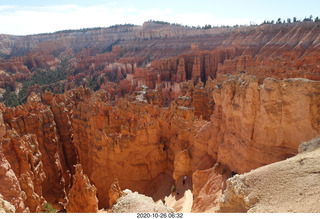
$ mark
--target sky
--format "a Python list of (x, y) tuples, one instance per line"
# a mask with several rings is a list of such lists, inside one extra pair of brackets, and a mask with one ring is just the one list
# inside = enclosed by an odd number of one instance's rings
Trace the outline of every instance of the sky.
[(31, 34), (46, 33), (69, 29), (76, 29), (96, 27), (106, 27), (117, 24), (123, 24), (127, 23), (141, 25), (150, 19), (192, 26), (203, 26), (207, 24), (214, 25), (228, 25), (232, 26), (237, 24), (241, 25), (259, 24), (266, 20), (272, 20), (292, 18), (303, 19), (313, 14), (313, 18), (320, 16), (320, 0), (263, 0), (184, 0), (162, 0), (158, 1), (152, 0), (145, 1), (141, 0), (56, 0), (52, 1), (44, 0), (0, 0), (0, 34), (26, 35)]

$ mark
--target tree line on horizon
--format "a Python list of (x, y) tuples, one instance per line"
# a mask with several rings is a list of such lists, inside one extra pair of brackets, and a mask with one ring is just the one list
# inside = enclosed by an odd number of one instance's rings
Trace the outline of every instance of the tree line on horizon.
[[(149, 20), (147, 21), (149, 22), (165, 25), (174, 25), (178, 26), (187, 27), (195, 29), (206, 29), (221, 28), (239, 27), (254, 26), (258, 26), (258, 24), (256, 24), (253, 22), (250, 23), (250, 25), (244, 24), (237, 24), (233, 26), (225, 25), (215, 25), (207, 24), (203, 26), (197, 25), (199, 26), (194, 26), (184, 25), (176, 23), (171, 23), (163, 21)], [(269, 20), (264, 20), (264, 22), (259, 25), (269, 24), (273, 24), (292, 23), (311, 22), (320, 22), (320, 20), (318, 16), (313, 19), (313, 15), (308, 16), (310, 17), (306, 17), (302, 20), (297, 19), (296, 17), (284, 19), (279, 18), (275, 21), (276, 20), (267, 21)]]
[[(294, 23), (311, 22), (320, 22), (320, 20), (318, 16), (313, 19), (313, 17), (311, 14), (308, 18), (306, 17), (302, 20), (297, 19), (296, 17), (284, 19), (279, 18), (275, 21), (276, 20), (267, 21), (269, 20), (264, 20), (264, 22), (259, 25), (270, 24), (277, 24)], [(222, 27), (228, 27), (226, 28), (232, 27), (227, 25), (216, 26), (212, 26), (209, 24), (204, 25), (206, 26), (201, 27), (201, 29), (208, 29)], [(238, 24), (233, 26), (233, 27), (237, 27), (254, 26), (258, 26), (258, 24), (252, 23), (249, 24), (251, 25), (238, 25)]]
[[(150, 22), (162, 25), (172, 25), (191, 28), (196, 29), (203, 29), (224, 28), (239, 27), (254, 26), (258, 26), (258, 24), (251, 22), (250, 25), (246, 24), (237, 24), (232, 26), (226, 25), (216, 25), (206, 24), (203, 26), (198, 25), (198, 26), (183, 25), (178, 23), (172, 23), (164, 21), (154, 20), (151, 19), (146, 22)], [(296, 17), (284, 19), (279, 18), (275, 21), (276, 20), (267, 21), (269, 20), (263, 20), (265, 21), (259, 25), (269, 24), (293, 23), (310, 22), (320, 22), (320, 20), (318, 16), (313, 19), (312, 15), (308, 16), (310, 17), (306, 17), (302, 20), (297, 19)], [(132, 27), (136, 25), (130, 23), (126, 23), (124, 24), (117, 24), (106, 27), (96, 27), (90, 28), (74, 29), (70, 29), (52, 32), (55, 34), (60, 33), (82, 32), (83, 33), (94, 30), (100, 30), (106, 28), (115, 28), (115, 29), (123, 27)], [(53, 34), (51, 33), (44, 33), (40, 34), (30, 34), (33, 35), (44, 35)]]
[(278, 18), (276, 22), (274, 20), (268, 21), (265, 20), (261, 25), (266, 24), (272, 24), (277, 23), (275, 24), (288, 23), (295, 23), (299, 22), (297, 23), (306, 22), (320, 22), (320, 20), (318, 16), (317, 16), (314, 20), (312, 15), (311, 14), (308, 18), (306, 17), (302, 20), (300, 20), (295, 17), (293, 17), (292, 21), (291, 18), (287, 18), (286, 20), (284, 19)]

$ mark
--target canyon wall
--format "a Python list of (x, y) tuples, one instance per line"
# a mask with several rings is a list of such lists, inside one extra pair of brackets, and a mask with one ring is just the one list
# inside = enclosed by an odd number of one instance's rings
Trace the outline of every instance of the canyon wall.
[(296, 154), (299, 144), (303, 141), (309, 140), (320, 134), (320, 128), (319, 123), (320, 119), (319, 96), (320, 85), (318, 81), (313, 81), (305, 79), (291, 79), (280, 81), (270, 78), (265, 79), (261, 85), (258, 84), (258, 79), (254, 77), (244, 76), (232, 77), (221, 85), (217, 86), (213, 93), (213, 97), (215, 104), (215, 108), (211, 120), (210, 128), (212, 135), (208, 144), (208, 150), (210, 155), (218, 155), (217, 159), (219, 163), (228, 165), (230, 169), (239, 173), (247, 172), (260, 166), (279, 161)]
[(3, 116), (2, 128), (3, 136), (1, 147), (3, 167), (7, 166), (1, 174), (11, 173), (12, 177), (2, 179), (14, 181), (16, 186), (15, 195), (1, 192), (5, 200), (10, 202), (19, 211), (39, 212), (45, 199), (59, 209), (68, 204), (67, 196), (73, 183), (70, 176), (77, 173), (73, 165), (80, 163), (91, 184), (96, 187), (100, 208), (108, 208), (109, 199), (108, 194), (111, 184), (117, 179), (121, 188), (128, 188), (156, 198), (162, 198), (157, 192), (157, 187), (167, 184), (165, 195), (169, 194), (171, 185), (179, 180), (185, 175), (193, 179), (194, 197), (194, 211), (209, 211), (216, 208), (215, 204), (205, 208), (202, 204), (209, 200), (215, 203), (221, 195), (225, 180), (229, 177), (232, 171), (243, 173), (264, 165), (285, 159), (296, 154), (300, 143), (314, 137), (320, 133), (319, 96), (320, 82), (303, 79), (291, 79), (279, 81), (271, 78), (265, 79), (261, 85), (256, 77), (243, 75), (226, 77), (204, 85), (200, 83), (194, 88), (192, 84), (181, 90), (193, 97), (201, 90), (211, 91), (214, 105), (210, 122), (197, 117), (195, 107), (186, 103), (172, 102), (168, 109), (147, 102), (146, 92), (128, 99), (120, 99), (114, 103), (107, 101), (107, 94), (103, 90), (92, 94), (88, 88), (78, 88), (61, 95), (43, 94), (41, 101), (38, 95), (31, 95), (26, 104), (13, 109), (2, 106)]
[[(215, 106), (211, 121), (200, 130), (208, 137), (201, 137), (199, 143), (195, 141), (194, 150), (201, 146), (202, 151), (211, 155), (216, 161), (214, 168), (203, 171), (196, 170), (193, 175), (194, 185), (194, 199), (193, 212), (205, 211), (212, 212), (217, 211), (221, 195), (220, 191), (226, 188), (225, 179), (237, 173), (245, 173), (262, 166), (286, 159), (297, 154), (300, 143), (314, 138), (320, 134), (320, 116), (319, 81), (313, 81), (305, 79), (298, 79), (276, 80), (272, 78), (266, 78), (260, 86), (257, 78), (243, 75), (230, 77), (227, 81), (215, 87), (213, 94)], [(210, 205), (203, 205), (207, 202), (213, 203)]]
[[(168, 107), (173, 99), (177, 100), (179, 93), (179, 83), (191, 80), (196, 84), (200, 81), (206, 84), (209, 79), (215, 79), (221, 75), (246, 73), (258, 77), (260, 84), (267, 77), (272, 77), (277, 79), (294, 78), (305, 78), (313, 80), (319, 80), (319, 26), (316, 22), (310, 22), (253, 26), (248, 27), (200, 29), (151, 22), (147, 22), (142, 26), (118, 25), (113, 27), (88, 30), (62, 31), (57, 33), (28, 36), (12, 36), (2, 35), (0, 39), (3, 48), (0, 54), (0, 96), (7, 106), (16, 106), (26, 101), (28, 96), (33, 92), (43, 93), (47, 89), (55, 93), (61, 93), (82, 85), (95, 90), (103, 89), (109, 92), (109, 100), (114, 100), (138, 90), (144, 85), (154, 90), (161, 84), (165, 87), (166, 93), (162, 104)], [(208, 120), (210, 116), (197, 112), (195, 114), (204, 116)]]
[[(121, 99), (116, 106), (112, 106), (105, 101), (105, 93), (101, 92), (94, 95), (87, 91), (79, 89), (80, 98), (74, 102), (72, 108), (68, 109), (73, 112), (72, 119), (73, 139), (79, 155), (79, 161), (82, 165), (85, 172), (96, 187), (100, 207), (108, 207), (108, 192), (112, 183), (117, 178), (121, 187), (127, 188), (151, 195), (156, 192), (155, 188), (149, 188), (153, 181), (156, 183), (158, 177), (162, 175), (166, 175), (170, 178), (174, 169), (173, 165), (176, 153), (183, 149), (187, 148), (192, 140), (193, 133), (198, 129), (200, 125), (195, 125), (189, 111), (176, 112), (172, 110), (159, 108), (159, 107), (147, 104), (143, 101), (129, 102)], [(190, 131), (182, 130), (185, 126), (190, 126)], [(175, 140), (172, 143), (173, 135)]]
[[(114, 62), (114, 58), (106, 53), (111, 51), (113, 46), (120, 46), (121, 52), (115, 58), (122, 58), (141, 57), (145, 63), (159, 59), (182, 56), (186, 61), (185, 65), (188, 79), (192, 78), (191, 73), (195, 59), (200, 58), (200, 71), (203, 82), (208, 76), (215, 78), (219, 63), (225, 66), (220, 66), (220, 72), (242, 71), (253, 65), (260, 66), (264, 59), (282, 57), (280, 61), (275, 59), (273, 67), (280, 64), (285, 67), (295, 67), (296, 63), (290, 63), (292, 58), (300, 60), (306, 57), (311, 57), (312, 52), (317, 52), (319, 43), (319, 27), (317, 23), (310, 22), (285, 24), (267, 25), (233, 28), (198, 29), (173, 25), (164, 25), (147, 22), (142, 26), (122, 26), (83, 31), (69, 31), (57, 33), (27, 36), (12, 36), (2, 35), (0, 42), (2, 46), (1, 52), (11, 58), (8, 62), (5, 58), (0, 60), (0, 66), (2, 70), (20, 72), (27, 72), (35, 67), (44, 67), (53, 66), (56, 62), (55, 58), (62, 59), (74, 56), (78, 61), (77, 67), (84, 66), (88, 62)], [(292, 53), (296, 57), (286, 58), (288, 52)], [(11, 63), (17, 63), (17, 68), (13, 67)], [(190, 52), (194, 55), (181, 55)], [(23, 70), (21, 64), (27, 67)], [(303, 68), (298, 68), (299, 72), (304, 69)], [(254, 61), (248, 60), (250, 56)], [(237, 56), (238, 60), (232, 61)], [(318, 72), (318, 67), (313, 67)], [(85, 47), (87, 52), (83, 53)], [(224, 60), (228, 60), (225, 65)]]
[[(76, 206), (91, 201), (87, 211), (96, 212), (98, 208), (110, 208), (109, 189), (117, 178), (119, 187), (139, 192), (159, 200), (170, 194), (172, 185), (180, 186), (183, 176), (187, 176), (192, 185), (193, 195), (192, 212), (212, 212), (218, 210), (218, 202), (226, 186), (226, 180), (234, 174), (248, 172), (253, 169), (297, 155), (299, 144), (320, 135), (320, 91), (319, 72), (319, 25), (314, 23), (267, 25), (239, 28), (221, 28), (204, 30), (173, 25), (162, 25), (148, 22), (141, 26), (122, 26), (96, 30), (64, 32), (24, 37), (1, 35), (0, 88), (19, 88), (18, 84), (31, 77), (40, 69), (55, 69), (66, 57), (71, 70), (65, 79), (54, 83), (55, 91), (70, 90), (61, 94), (53, 94), (47, 91), (41, 94), (31, 93), (41, 91), (35, 86), (28, 90), (29, 96), (26, 103), (13, 108), (0, 104), (0, 192), (3, 205), (18, 212), (40, 212), (47, 201), (59, 210), (80, 211)], [(95, 78), (100, 89), (93, 93), (88, 87)], [(87, 87), (74, 88), (77, 82), (83, 82)], [(78, 195), (84, 197), (84, 202), (77, 203)], [(46, 90), (51, 84), (42, 86)], [(81, 191), (83, 186), (89, 189)]]
[[(61, 206), (66, 202), (65, 197), (66, 189), (68, 189), (70, 182), (70, 171), (66, 166), (64, 152), (58, 135), (53, 113), (49, 107), (40, 102), (40, 97), (35, 95), (31, 95), (26, 105), (15, 108), (6, 108), (3, 112), (3, 118), (6, 125), (11, 128), (7, 130), (8, 140), (3, 144), (3, 148), (8, 150), (6, 155), (10, 157), (12, 156), (12, 147), (21, 147), (25, 144), (29, 148), (31, 156), (37, 156), (34, 158), (29, 158), (26, 153), (26, 149), (20, 149), (22, 151), (20, 156), (25, 156), (28, 158), (25, 162), (16, 164), (21, 166), (20, 168), (27, 168), (29, 162), (34, 173), (32, 174), (26, 174), (32, 176), (33, 186), (36, 194), (41, 198), (42, 193), (44, 194), (46, 200), (56, 206)], [(27, 185), (32, 185), (32, 183), (28, 183)], [(17, 169), (16, 174), (20, 171)], [(35, 209), (29, 209), (33, 211)], [(40, 211), (41, 209), (36, 210)]]

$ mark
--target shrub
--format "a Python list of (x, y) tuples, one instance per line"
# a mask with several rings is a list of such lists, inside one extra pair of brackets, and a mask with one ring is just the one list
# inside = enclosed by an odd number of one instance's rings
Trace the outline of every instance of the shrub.
[(171, 189), (171, 193), (175, 192), (176, 190), (176, 189), (175, 185), (172, 185)]
[(57, 209), (54, 209), (51, 204), (47, 202), (43, 208), (44, 209), (40, 212), (42, 213), (56, 213), (57, 211)]

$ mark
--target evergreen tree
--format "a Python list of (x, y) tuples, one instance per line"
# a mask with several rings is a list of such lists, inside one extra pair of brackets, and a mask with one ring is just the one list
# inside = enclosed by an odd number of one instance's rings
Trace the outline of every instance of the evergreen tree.
[(313, 21), (313, 16), (311, 15), (310, 14), (309, 19), (312, 23)]

